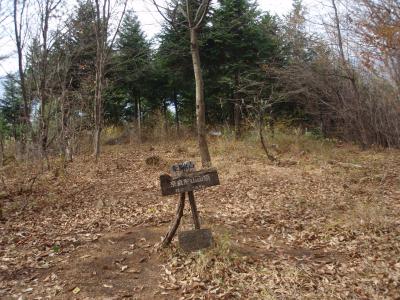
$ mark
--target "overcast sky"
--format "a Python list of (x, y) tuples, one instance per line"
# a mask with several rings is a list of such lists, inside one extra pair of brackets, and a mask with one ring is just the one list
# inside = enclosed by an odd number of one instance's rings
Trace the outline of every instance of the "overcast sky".
[[(144, 30), (145, 30), (149, 37), (151, 37), (158, 32), (160, 28), (159, 24), (162, 20), (150, 0), (134, 0), (134, 8), (139, 18)], [(258, 3), (261, 9), (265, 11), (269, 11), (271, 13), (280, 15), (287, 14), (290, 10), (292, 6), (292, 0), (282, 0), (278, 1), (274, 0), (258, 0)]]
[[(153, 5), (151, 0), (129, 0), (129, 7), (135, 10), (141, 23), (143, 30), (145, 31), (148, 38), (153, 37), (159, 31), (162, 20), (158, 13)], [(0, 77), (2, 77), (8, 72), (13, 72), (17, 70), (17, 62), (14, 48), (15, 46), (11, 38), (12, 33), (12, 26), (9, 26), (9, 29), (3, 30), (0, 41), (0, 56), (6, 55), (11, 57), (7, 59), (0, 61)], [(292, 6), (292, 0), (257, 0), (261, 10), (268, 11), (272, 14), (276, 14), (281, 16), (287, 14), (290, 10)], [(313, 2), (314, 0), (305, 0), (304, 3), (308, 8), (312, 8)], [(73, 5), (71, 5), (70, 11), (72, 11)], [(75, 0), (68, 0), (72, 2)]]

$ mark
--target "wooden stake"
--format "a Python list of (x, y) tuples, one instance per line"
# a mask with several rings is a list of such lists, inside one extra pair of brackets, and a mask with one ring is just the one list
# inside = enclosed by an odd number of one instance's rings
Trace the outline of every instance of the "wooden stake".
[(188, 193), (189, 197), (189, 201), (191, 208), (192, 215), (195, 228), (196, 229), (200, 229), (200, 223), (198, 214), (196, 205), (193, 191), (189, 191)]
[(177, 209), (175, 219), (171, 225), (169, 232), (166, 235), (161, 245), (163, 247), (164, 247), (168, 246), (171, 242), (179, 226), (181, 218), (182, 218), (184, 209), (185, 201), (185, 193), (181, 193), (180, 196), (180, 201), (177, 207)]

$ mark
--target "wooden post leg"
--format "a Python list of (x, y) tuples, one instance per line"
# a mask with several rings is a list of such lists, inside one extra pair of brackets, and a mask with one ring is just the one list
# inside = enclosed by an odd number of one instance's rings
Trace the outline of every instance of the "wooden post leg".
[(189, 191), (188, 193), (189, 197), (189, 201), (191, 208), (192, 215), (195, 228), (196, 229), (200, 229), (200, 223), (197, 209), (196, 205), (193, 191)]
[(171, 242), (179, 226), (181, 218), (182, 218), (184, 209), (185, 201), (185, 193), (181, 193), (180, 196), (180, 200), (178, 205), (177, 208), (175, 219), (172, 223), (169, 231), (164, 238), (163, 242), (162, 242), (161, 246), (164, 247), (168, 246)]

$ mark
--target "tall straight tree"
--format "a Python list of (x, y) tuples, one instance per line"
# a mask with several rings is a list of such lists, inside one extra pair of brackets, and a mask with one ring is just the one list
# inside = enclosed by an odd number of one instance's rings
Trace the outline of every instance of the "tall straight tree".
[(28, 0), (13, 0), (13, 12), (14, 34), (18, 60), (18, 69), (23, 102), (24, 104), (23, 109), (21, 113), (21, 118), (24, 124), (23, 133), (21, 139), (22, 152), (25, 151), (25, 147), (28, 131), (31, 127), (30, 120), (30, 100), (29, 102), (27, 91), (25, 79), (25, 72), (23, 60), (24, 52), (24, 38), (26, 31), (26, 24), (24, 24), (24, 18), (26, 17)]
[(49, 50), (52, 46), (50, 41), (49, 30), (49, 23), (56, 10), (61, 4), (62, 0), (38, 0), (37, 2), (40, 13), (40, 21), (41, 48), (39, 62), (39, 83), (38, 94), (40, 101), (40, 138), (39, 145), (42, 158), (47, 158), (48, 135), (49, 119), (46, 115), (50, 94), (48, 89), (50, 79), (49, 76)]
[(173, 1), (166, 10), (165, 12), (162, 12), (161, 8), (155, 0), (153, 2), (160, 13), (167, 22), (171, 23), (172, 26), (176, 26), (180, 15), (183, 15), (185, 22), (188, 27), (190, 35), (190, 48), (194, 73), (196, 90), (196, 114), (197, 136), (201, 159), (203, 167), (211, 167), (211, 158), (208, 147), (206, 136), (205, 111), (204, 84), (200, 58), (199, 41), (199, 32), (200, 32), (209, 9), (209, 7), (211, 0), (203, 0), (199, 1), (195, 0)]
[[(95, 16), (94, 29), (96, 36), (96, 55), (95, 68), (96, 76), (95, 83), (94, 106), (94, 115), (93, 154), (97, 162), (100, 154), (100, 137), (102, 128), (103, 116), (103, 93), (105, 74), (105, 66), (108, 59), (118, 31), (126, 9), (127, 0), (120, 1), (102, 0), (94, 0), (94, 14)], [(112, 2), (117, 5), (122, 3), (123, 8), (114, 33), (112, 36), (110, 41), (108, 40), (111, 29), (111, 21), (113, 7), (112, 6)]]

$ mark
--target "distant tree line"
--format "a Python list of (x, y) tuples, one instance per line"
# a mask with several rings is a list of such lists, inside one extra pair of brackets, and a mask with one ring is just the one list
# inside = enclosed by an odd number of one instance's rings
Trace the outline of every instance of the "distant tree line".
[[(252, 125), (273, 127), (277, 121), (284, 120), (287, 124), (312, 130), (325, 137), (333, 137), (358, 143), (364, 147), (373, 145), (400, 147), (400, 63), (399, 58), (400, 8), (390, 0), (354, 0), (350, 6), (343, 7), (334, 0), (330, 1), (332, 19), (324, 20), (326, 32), (317, 34), (306, 30), (306, 10), (301, 1), (294, 0), (292, 11), (282, 19), (261, 11), (255, 2), (248, 0), (221, 0), (210, 6), (198, 34), (198, 42), (204, 86), (206, 122), (209, 126), (231, 126), (237, 139)], [(60, 0), (24, 1), (9, 1), (14, 30), (19, 69), (17, 73), (8, 75), (4, 82), (4, 93), (0, 101), (0, 129), (1, 163), (7, 141), (14, 141), (16, 157), (36, 155), (46, 159), (49, 152), (59, 152), (66, 161), (71, 160), (83, 135), (92, 132), (93, 151), (97, 158), (100, 151), (100, 137), (102, 128), (111, 125), (123, 125), (135, 134), (139, 143), (144, 137), (143, 129), (162, 124), (165, 136), (175, 131), (178, 135), (182, 127), (194, 127), (196, 116), (196, 92), (191, 51), (191, 39), (187, 16), (174, 9), (168, 11), (175, 22), (164, 22), (160, 33), (152, 40), (147, 39), (133, 10), (126, 10), (126, 1), (92, 0), (80, 0), (69, 17), (64, 19), (55, 27), (53, 22), (66, 11), (65, 2)], [(26, 21), (26, 16), (37, 14), (37, 30), (33, 34)], [(170, 3), (172, 8), (185, 4), (185, 0), (175, 0)]]

